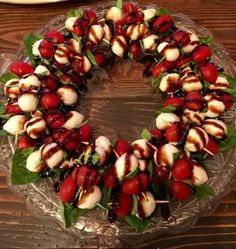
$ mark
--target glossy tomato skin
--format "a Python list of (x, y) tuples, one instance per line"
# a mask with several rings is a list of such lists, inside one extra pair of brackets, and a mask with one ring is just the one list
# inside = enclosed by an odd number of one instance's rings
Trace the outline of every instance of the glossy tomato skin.
[(153, 30), (155, 30), (155, 32), (160, 33), (164, 33), (168, 31), (173, 25), (173, 20), (171, 16), (167, 15), (164, 15), (157, 17), (156, 21), (155, 19), (152, 26)]
[(12, 102), (12, 103), (7, 104), (6, 109), (6, 113), (11, 114), (16, 114), (23, 113), (23, 112), (19, 106), (16, 102)]
[(199, 66), (199, 67), (201, 74), (202, 78), (210, 83), (215, 83), (216, 80), (218, 76), (218, 72), (216, 66), (212, 63), (206, 63), (204, 64)]
[(185, 128), (186, 128), (185, 124), (181, 123), (182, 122), (178, 122), (171, 125), (171, 126), (166, 129), (166, 131), (165, 135), (166, 139), (168, 142), (177, 143), (180, 141), (184, 133)]
[(116, 143), (114, 147), (115, 152), (119, 155), (117, 156), (122, 156), (124, 153), (129, 152), (130, 148), (129, 144), (126, 140), (122, 139), (118, 139), (116, 142)]
[(229, 95), (228, 94), (224, 94), (220, 96), (225, 106), (226, 110), (228, 110), (233, 106), (234, 102), (233, 98)]
[(193, 52), (192, 56), (193, 60), (197, 62), (198, 63), (202, 63), (208, 60), (211, 56), (211, 50), (208, 46), (204, 44), (205, 45), (201, 45), (196, 48), (195, 49)]
[(176, 199), (177, 200), (183, 201), (187, 199), (191, 196), (192, 192), (191, 187), (187, 184), (180, 181), (174, 180), (173, 180), (171, 184), (171, 191), (173, 195)]
[(209, 138), (208, 144), (206, 145), (204, 149), (205, 149), (205, 152), (208, 152), (209, 150), (210, 154), (215, 155), (219, 153), (219, 144), (215, 141), (213, 139)]
[(46, 32), (45, 33), (45, 38), (51, 39), (53, 42), (59, 44), (64, 42), (64, 36), (58, 31), (54, 30), (50, 30)]
[(165, 63), (166, 62), (162, 61), (153, 68), (152, 73), (154, 78), (158, 78), (158, 76), (162, 73), (166, 72), (167, 70), (165, 64)]
[(185, 180), (191, 177), (192, 173), (192, 167), (187, 160), (183, 159), (177, 159), (172, 168), (172, 175), (175, 179), (180, 180)]
[(18, 139), (17, 144), (18, 149), (21, 150), (32, 147), (34, 147), (36, 143), (36, 141), (32, 139), (29, 135), (26, 134), (24, 135)]
[(77, 188), (77, 186), (74, 181), (72, 177), (70, 176), (66, 178), (62, 183), (60, 189), (60, 198), (61, 202), (69, 202), (74, 196), (76, 192)]
[(132, 209), (132, 196), (128, 194), (121, 192), (119, 192), (115, 197), (113, 201), (113, 208), (117, 216), (122, 217), (124, 217), (130, 214)]
[(186, 105), (188, 109), (195, 111), (200, 111), (203, 105), (203, 103), (204, 99), (202, 94), (198, 92), (191, 92), (187, 94), (185, 100), (186, 98)]
[(184, 106), (185, 104), (185, 100), (179, 97), (171, 97), (167, 99), (166, 99), (163, 104), (164, 109), (165, 108), (171, 105), (175, 106), (177, 110), (181, 110)]
[(52, 92), (48, 92), (48, 93), (43, 94), (40, 99), (40, 104), (44, 109), (51, 110), (57, 109), (61, 103), (61, 99), (60, 98), (57, 94)]
[(112, 189), (116, 187), (118, 182), (117, 176), (114, 165), (112, 165), (107, 171), (103, 178), (104, 184), (106, 187)]
[(79, 139), (84, 142), (89, 141), (89, 140), (91, 137), (92, 133), (92, 129), (90, 125), (86, 124), (82, 126), (79, 128)]
[(22, 77), (24, 75), (29, 74), (33, 74), (34, 70), (34, 68), (29, 64), (25, 62), (13, 62), (10, 66), (10, 71), (20, 77)]

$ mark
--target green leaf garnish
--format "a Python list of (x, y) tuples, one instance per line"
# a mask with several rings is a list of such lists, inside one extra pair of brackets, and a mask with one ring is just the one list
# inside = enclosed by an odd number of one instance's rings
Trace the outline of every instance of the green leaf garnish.
[(143, 232), (145, 230), (149, 223), (149, 219), (144, 219), (142, 220), (133, 215), (129, 215), (124, 217), (124, 221), (125, 221), (135, 229), (137, 233), (138, 232), (140, 233)]
[(87, 56), (90, 61), (92, 64), (94, 68), (98, 69), (99, 67), (94, 56), (91, 51), (87, 51)]
[(176, 106), (172, 105), (168, 105), (167, 107), (162, 108), (155, 112), (156, 116), (157, 116), (162, 113), (171, 113), (175, 111), (176, 111)]
[(179, 158), (181, 154), (180, 150), (179, 152), (177, 152), (173, 154), (173, 158), (174, 162), (178, 159), (179, 159)]
[(30, 62), (33, 65), (31, 66), (35, 66), (36, 62), (35, 63), (35, 58), (36, 58), (34, 54), (33, 56), (32, 48), (34, 43), (39, 40), (44, 38), (44, 36), (40, 34), (25, 34), (23, 38), (27, 54), (28, 57)]
[(157, 9), (155, 15), (158, 16), (165, 15), (169, 15), (170, 13), (170, 11), (164, 8), (161, 8), (161, 7)]
[(200, 162), (204, 160), (204, 154), (195, 152), (191, 152), (190, 155), (191, 158), (199, 162), (200, 160)]
[(74, 40), (79, 41), (77, 42), (81, 43), (82, 37), (79, 36), (74, 33), (72, 35)]
[(160, 87), (159, 86), (160, 84), (162, 79), (166, 74), (165, 73), (161, 73), (157, 78), (151, 77), (151, 83), (154, 88)]
[(75, 127), (77, 128), (74, 129), (77, 129), (81, 127), (87, 123), (88, 123), (88, 119), (85, 119), (82, 123)]
[(114, 147), (116, 143), (117, 140), (114, 138), (112, 139), (110, 139), (110, 143), (112, 147)]
[(13, 73), (7, 73), (3, 74), (0, 78), (0, 82), (4, 84), (6, 84), (9, 80), (14, 79), (19, 79), (19, 77)]
[(138, 169), (134, 170), (125, 176), (122, 180), (122, 181), (125, 180), (130, 179), (137, 175), (138, 171)]
[(4, 130), (0, 130), (0, 136), (11, 136), (13, 135), (8, 132)]
[(198, 37), (201, 43), (204, 44), (209, 45), (207, 46), (212, 47), (213, 43), (213, 37), (211, 36), (208, 36), (204, 37)]
[(145, 130), (144, 128), (141, 134), (141, 138), (149, 140), (153, 137), (151, 133), (150, 133), (148, 129), (145, 128)]
[(7, 120), (13, 115), (11, 114), (0, 114), (0, 118), (6, 120)]
[(68, 18), (72, 17), (76, 17), (80, 18), (83, 14), (83, 10), (81, 9), (72, 9), (68, 12), (67, 17)]
[(220, 148), (220, 152), (223, 152), (228, 150), (232, 148), (236, 148), (236, 129), (232, 127), (227, 126), (227, 130), (228, 132), (226, 140), (221, 140), (219, 144)]
[(103, 195), (102, 193), (102, 199), (100, 203), (104, 206), (106, 207), (107, 205), (107, 203), (111, 202), (111, 197), (112, 189), (108, 188), (105, 186), (104, 187), (103, 185), (102, 190)]
[(122, 9), (123, 4), (123, 0), (117, 0), (116, 5), (118, 8)]
[(99, 163), (100, 157), (99, 153), (97, 152), (96, 152), (91, 156), (92, 158), (92, 164), (95, 165), (98, 163)]
[(66, 228), (70, 227), (78, 218), (84, 215), (90, 211), (89, 209), (83, 209), (75, 208), (71, 205), (68, 203), (62, 203), (61, 205), (60, 212), (62, 220)]
[(133, 203), (132, 201), (132, 206), (131, 215), (136, 215), (138, 212), (138, 199), (136, 195), (132, 195)]
[(147, 168), (150, 175), (150, 179), (152, 179), (153, 171), (153, 164), (154, 164), (153, 160), (150, 160), (148, 164), (148, 168)]
[(14, 154), (12, 160), (12, 166), (11, 179), (11, 183), (15, 185), (19, 185), (36, 182), (37, 181), (41, 179), (38, 173), (32, 172), (26, 169), (26, 161), (28, 156), (33, 152), (34, 148), (28, 148), (21, 151), (17, 149)]
[(229, 83), (230, 88), (236, 88), (236, 78), (232, 77), (232, 76), (225, 73), (219, 72), (218, 75), (226, 78), (226, 79)]
[(204, 184), (196, 187), (196, 191), (194, 195), (195, 197), (200, 198), (206, 198), (214, 195), (214, 191), (213, 188)]

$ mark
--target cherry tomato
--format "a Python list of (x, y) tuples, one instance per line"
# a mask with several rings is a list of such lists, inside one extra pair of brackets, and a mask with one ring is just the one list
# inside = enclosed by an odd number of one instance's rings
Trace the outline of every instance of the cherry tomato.
[(76, 192), (77, 188), (77, 186), (74, 181), (72, 177), (70, 176), (68, 177), (63, 181), (61, 186), (60, 189), (60, 198), (62, 202), (69, 202), (74, 196)]
[(178, 200), (182, 201), (187, 199), (191, 196), (192, 192), (191, 187), (187, 184), (180, 181), (173, 180), (171, 184), (171, 191), (174, 197)]

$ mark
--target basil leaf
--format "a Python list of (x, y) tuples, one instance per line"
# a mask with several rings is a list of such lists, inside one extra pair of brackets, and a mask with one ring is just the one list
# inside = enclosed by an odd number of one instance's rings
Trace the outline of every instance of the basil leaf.
[(5, 112), (5, 105), (0, 104), (0, 114), (4, 114)]
[(79, 217), (84, 215), (90, 211), (89, 209), (83, 209), (75, 208), (71, 205), (67, 203), (62, 203), (61, 205), (60, 212), (62, 220), (66, 228), (70, 227)]
[(148, 225), (149, 224), (149, 220), (148, 219), (144, 219), (142, 220), (133, 215), (129, 215), (124, 217), (124, 221), (125, 221), (130, 225), (137, 231), (135, 232), (140, 232), (140, 233), (144, 231)]
[(95, 165), (99, 162), (100, 158), (100, 154), (98, 152), (94, 153), (91, 157), (92, 157), (92, 164)]
[(81, 43), (82, 37), (79, 36), (74, 33), (72, 35), (74, 40), (79, 41), (77, 42)]
[(236, 148), (236, 129), (232, 127), (227, 126), (228, 135), (227, 136), (226, 140), (221, 140), (219, 144), (220, 148), (220, 151), (223, 152), (228, 150), (232, 148)]
[(94, 56), (91, 52), (92, 51), (87, 51), (87, 56), (88, 58), (91, 62), (94, 67), (94, 68), (98, 69), (99, 67)]
[(152, 179), (153, 171), (153, 160), (150, 160), (148, 164), (148, 168), (147, 168), (150, 175), (150, 179)]
[(208, 36), (204, 37), (198, 37), (201, 43), (204, 44), (209, 45), (207, 46), (212, 47), (213, 43), (213, 37), (211, 36)]
[(34, 148), (28, 148), (21, 151), (17, 149), (14, 154), (12, 160), (11, 182), (11, 183), (15, 185), (19, 185), (36, 182), (37, 181), (41, 179), (38, 173), (32, 172), (26, 169), (26, 161), (28, 156), (33, 152)]
[(78, 125), (75, 129), (77, 129), (81, 127), (87, 123), (88, 123), (88, 119), (85, 119), (82, 123)]
[(164, 15), (169, 15), (170, 13), (170, 11), (164, 8), (158, 8), (155, 14), (155, 15), (159, 16)]
[(0, 136), (10, 136), (13, 135), (8, 132), (4, 130), (0, 130)]
[(4, 84), (6, 84), (9, 80), (14, 79), (19, 79), (19, 77), (13, 73), (7, 73), (3, 74), (0, 78), (0, 82)]
[(122, 9), (123, 1), (124, 0), (117, 0), (116, 5), (118, 8)]
[(142, 132), (141, 134), (141, 138), (149, 140), (153, 137), (152, 134), (148, 131), (149, 130), (145, 128)]
[(200, 198), (206, 198), (214, 195), (214, 191), (213, 188), (204, 184), (196, 187), (196, 191), (194, 195), (195, 197)]
[(130, 179), (137, 175), (138, 171), (138, 169), (135, 170), (126, 175), (122, 180), (122, 181), (125, 180)]
[(132, 206), (131, 215), (136, 215), (138, 212), (138, 199), (136, 195), (132, 195), (133, 203), (132, 201)]
[(179, 159), (179, 158), (181, 154), (180, 150), (179, 152), (177, 152), (173, 154), (173, 158), (174, 162), (178, 159)]
[(0, 118), (4, 120), (8, 120), (12, 115), (13, 114), (0, 114)]
[(162, 79), (165, 75), (165, 73), (161, 73), (157, 78), (151, 77), (151, 83), (154, 88), (160, 87), (159, 86), (160, 84)]
[(102, 197), (101, 204), (102, 205), (106, 207), (107, 205), (107, 203), (111, 202), (111, 197), (112, 189), (108, 188), (105, 186), (103, 186), (102, 189), (102, 193), (103, 193)]
[(83, 14), (83, 10), (81, 9), (72, 9), (68, 12), (67, 17), (68, 18), (72, 17), (76, 17), (80, 18)]
[(155, 112), (156, 115), (158, 115), (162, 113), (170, 113), (176, 111), (176, 107), (173, 105), (169, 105), (166, 107), (162, 108)]
[(118, 141), (114, 138), (115, 139), (111, 139), (110, 142), (111, 146), (114, 147), (115, 147), (116, 141)]
[(36, 56), (34, 54), (33, 56), (32, 48), (33, 44), (37, 41), (44, 38), (44, 36), (40, 34), (27, 34), (26, 36), (25, 34), (23, 38), (27, 54), (28, 57), (30, 62), (33, 65), (31, 66), (35, 66), (35, 60)]
[(199, 162), (200, 160), (200, 162), (203, 161), (204, 161), (204, 155), (202, 153), (192, 152), (190, 154), (190, 158), (191, 158)]

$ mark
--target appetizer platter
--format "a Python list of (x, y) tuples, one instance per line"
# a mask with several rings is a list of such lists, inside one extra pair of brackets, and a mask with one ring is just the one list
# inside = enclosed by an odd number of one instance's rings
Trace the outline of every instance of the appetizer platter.
[[(24, 40), (26, 55), (21, 53), (19, 61), (6, 61), (2, 69), (3, 73), (0, 79), (3, 92), (1, 107), (2, 164), (6, 164), (13, 190), (25, 196), (36, 215), (44, 213), (58, 221), (62, 220), (65, 227), (85, 239), (91, 238), (91, 233), (104, 239), (110, 237), (110, 243), (114, 245), (114, 238), (119, 238), (130, 244), (154, 238), (157, 234), (165, 232), (173, 233), (183, 231), (195, 223), (199, 216), (213, 210), (222, 196), (228, 192), (235, 173), (234, 150), (236, 139), (234, 105), (236, 84), (234, 63), (220, 46), (215, 43), (211, 34), (205, 29), (197, 26), (182, 14), (174, 13), (157, 6), (140, 6), (134, 2), (118, 2), (108, 4), (105, 9), (84, 7), (72, 10), (66, 16), (59, 16), (46, 27), (35, 34), (24, 35)], [(128, 63), (131, 67), (135, 64), (142, 65), (144, 82), (149, 82), (161, 105), (153, 115), (153, 121), (141, 130), (134, 140), (124, 137), (114, 136), (110, 137), (97, 131), (84, 107), (87, 91), (95, 85), (91, 82), (104, 80), (102, 75), (118, 65), (127, 67)], [(140, 232), (146, 235), (139, 237)]]

